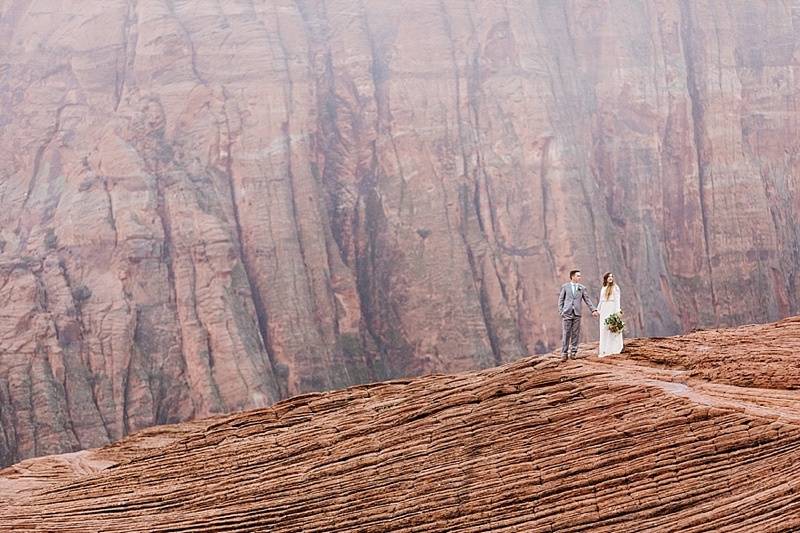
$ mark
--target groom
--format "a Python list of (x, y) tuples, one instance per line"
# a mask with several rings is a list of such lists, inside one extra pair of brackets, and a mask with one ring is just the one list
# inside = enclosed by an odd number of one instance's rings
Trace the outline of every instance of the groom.
[(584, 286), (580, 284), (581, 274), (579, 270), (571, 270), (570, 275), (570, 281), (561, 287), (558, 304), (560, 314), (562, 318), (562, 346), (561, 357), (563, 361), (568, 359), (568, 353), (571, 343), (571, 357), (576, 358), (580, 333), (582, 301), (586, 302), (595, 317), (599, 314), (591, 300)]

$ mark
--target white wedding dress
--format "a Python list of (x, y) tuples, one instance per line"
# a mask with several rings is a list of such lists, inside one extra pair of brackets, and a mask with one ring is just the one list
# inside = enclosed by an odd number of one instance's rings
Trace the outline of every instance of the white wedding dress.
[(605, 324), (606, 317), (621, 310), (620, 297), (620, 288), (615, 285), (608, 300), (605, 297), (605, 288), (601, 289), (598, 307), (599, 315), (600, 338), (599, 349), (599, 357), (621, 353), (623, 346), (623, 339), (622, 332), (616, 333), (611, 332)]

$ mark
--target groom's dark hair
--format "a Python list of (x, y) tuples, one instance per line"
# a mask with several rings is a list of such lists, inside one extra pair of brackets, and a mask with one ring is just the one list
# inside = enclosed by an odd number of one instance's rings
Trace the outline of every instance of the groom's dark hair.
[(580, 272), (580, 270), (571, 270), (569, 274), (570, 279), (572, 279), (572, 278), (575, 274)]

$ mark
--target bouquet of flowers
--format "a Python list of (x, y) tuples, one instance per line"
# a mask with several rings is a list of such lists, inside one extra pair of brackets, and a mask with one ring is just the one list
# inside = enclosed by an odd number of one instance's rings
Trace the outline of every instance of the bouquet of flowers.
[(623, 331), (625, 324), (622, 318), (622, 312), (621, 310), (612, 314), (607, 317), (604, 322), (608, 329), (613, 333), (619, 333)]

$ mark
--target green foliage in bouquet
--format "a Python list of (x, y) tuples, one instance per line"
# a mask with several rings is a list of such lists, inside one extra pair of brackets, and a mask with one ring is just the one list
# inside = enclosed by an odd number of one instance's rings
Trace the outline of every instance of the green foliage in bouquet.
[(612, 314), (607, 317), (604, 322), (605, 324), (612, 333), (619, 333), (623, 331), (625, 324), (622, 318), (622, 311), (620, 311)]

